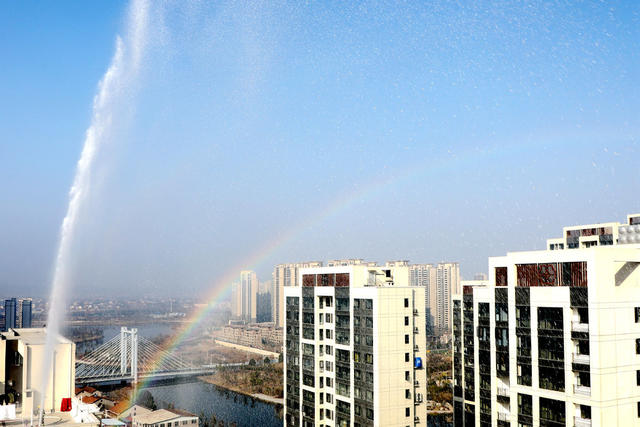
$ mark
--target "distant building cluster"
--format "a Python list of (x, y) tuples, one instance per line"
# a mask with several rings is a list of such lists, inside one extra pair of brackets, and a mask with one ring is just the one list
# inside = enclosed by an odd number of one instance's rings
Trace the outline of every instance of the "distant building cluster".
[(219, 340), (255, 348), (264, 349), (272, 349), (274, 348), (281, 349), (283, 341), (282, 329), (276, 327), (271, 323), (267, 324), (235, 325), (228, 325), (224, 326), (215, 332), (215, 337)]
[(4, 313), (0, 322), (0, 330), (5, 332), (12, 328), (32, 328), (32, 315), (33, 303), (31, 298), (10, 298), (4, 300)]

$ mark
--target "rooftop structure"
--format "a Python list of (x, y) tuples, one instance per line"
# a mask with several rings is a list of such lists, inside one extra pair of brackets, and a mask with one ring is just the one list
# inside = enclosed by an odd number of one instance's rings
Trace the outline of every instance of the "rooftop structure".
[(626, 223), (612, 222), (584, 225), (569, 226), (563, 228), (563, 237), (547, 239), (547, 247), (550, 250), (560, 250), (567, 249), (586, 248), (594, 246), (606, 246), (615, 245), (636, 244), (640, 243), (640, 213), (627, 215), (627, 219)]

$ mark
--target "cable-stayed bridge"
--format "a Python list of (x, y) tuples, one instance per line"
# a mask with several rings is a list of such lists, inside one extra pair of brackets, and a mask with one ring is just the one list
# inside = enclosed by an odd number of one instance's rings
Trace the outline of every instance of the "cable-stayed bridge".
[(76, 385), (123, 382), (137, 382), (145, 380), (152, 380), (171, 379), (192, 376), (204, 375), (214, 372), (218, 365), (210, 365), (198, 367), (184, 361), (163, 349), (146, 338), (138, 336), (137, 329), (129, 329), (122, 327), (121, 333), (89, 353), (76, 360)]

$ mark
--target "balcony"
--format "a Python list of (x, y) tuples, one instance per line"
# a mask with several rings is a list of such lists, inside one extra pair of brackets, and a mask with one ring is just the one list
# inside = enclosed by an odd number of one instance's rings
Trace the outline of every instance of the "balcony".
[(591, 395), (591, 391), (590, 387), (588, 387), (580, 385), (574, 385), (574, 394), (585, 396), (589, 396)]
[(414, 419), (414, 423), (416, 424), (420, 423), (420, 418), (417, 416), (415, 416)]
[(587, 419), (576, 416), (574, 418), (574, 423), (575, 427), (589, 427), (593, 424), (591, 424), (591, 419)]
[(416, 380), (414, 382), (414, 387), (419, 387), (419, 382), (420, 381)]
[(498, 420), (501, 421), (510, 421), (510, 413), (501, 411), (498, 411), (497, 414)]
[(510, 392), (508, 387), (502, 386), (498, 386), (497, 389), (497, 395), (500, 396), (508, 397), (510, 396)]
[(413, 312), (414, 316), (418, 316), (419, 312), (418, 309), (414, 309)]
[(574, 332), (581, 332), (585, 333), (589, 332), (589, 324), (587, 323), (581, 323), (578, 321), (573, 321), (572, 324), (572, 329), (570, 329)]
[(418, 352), (419, 351), (419, 347), (416, 343), (416, 345), (414, 345), (414, 352)]
[(574, 353), (573, 356), (573, 363), (579, 364), (583, 364), (587, 365), (590, 364), (590, 355), (588, 354), (582, 354)]

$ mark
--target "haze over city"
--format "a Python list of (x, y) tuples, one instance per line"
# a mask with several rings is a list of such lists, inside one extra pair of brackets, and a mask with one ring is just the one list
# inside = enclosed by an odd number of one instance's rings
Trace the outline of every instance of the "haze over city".
[[(627, 213), (640, 211), (637, 195), (640, 123), (640, 6), (634, 2), (604, 2), (461, 6), (441, 3), (311, 3), (195, 2), (152, 4), (139, 74), (124, 86), (112, 117), (107, 143), (99, 150), (90, 180), (91, 191), (80, 213), (71, 257), (71, 289), (91, 295), (201, 295), (220, 285), (219, 278), (248, 268), (267, 280), (276, 263), (356, 257), (371, 260), (409, 259), (413, 262), (458, 261), (464, 279), (487, 270), (487, 257), (517, 250), (540, 249), (566, 225), (624, 220)], [(0, 38), (5, 41), (0, 69), (0, 180), (0, 289), (41, 296), (49, 293), (57, 242), (96, 89), (116, 50), (116, 34), (126, 38), (126, 1), (103, 1), (90, 4), (20, 2), (1, 5)]]

